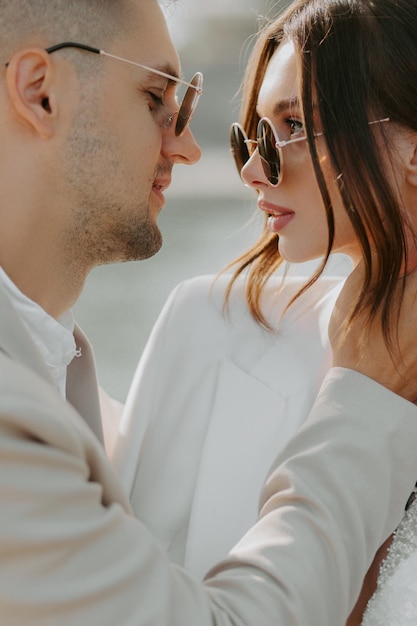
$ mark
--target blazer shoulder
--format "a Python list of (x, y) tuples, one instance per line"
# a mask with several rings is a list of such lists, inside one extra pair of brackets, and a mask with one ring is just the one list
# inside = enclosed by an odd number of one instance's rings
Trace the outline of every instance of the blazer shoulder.
[[(267, 331), (255, 320), (250, 311), (247, 299), (245, 278), (240, 278), (235, 282), (226, 303), (226, 292), (231, 276), (227, 274), (220, 275), (203, 275), (181, 282), (171, 293), (162, 311), (156, 327), (173, 330), (189, 332), (190, 326), (204, 328), (205, 334), (214, 337), (240, 329), (263, 334)], [(333, 306), (344, 283), (344, 277), (321, 277), (290, 305), (292, 300), (306, 284), (307, 278), (302, 276), (287, 277), (275, 276), (270, 279), (264, 289), (261, 300), (261, 307), (265, 317), (272, 329), (282, 328), (282, 324), (287, 327), (291, 324), (297, 325), (301, 318), (305, 317), (311, 320), (320, 318), (320, 323), (325, 329)]]
[[(227, 328), (229, 316), (225, 307), (225, 296), (228, 280), (226, 276), (206, 275), (201, 275), (179, 283), (170, 294), (162, 310), (155, 327), (161, 329), (162, 327), (181, 332), (181, 328), (188, 334), (191, 327), (204, 329), (205, 333), (215, 334), (220, 333)], [(239, 305), (234, 307), (235, 314), (244, 315), (248, 313), (244, 296), (242, 290)]]

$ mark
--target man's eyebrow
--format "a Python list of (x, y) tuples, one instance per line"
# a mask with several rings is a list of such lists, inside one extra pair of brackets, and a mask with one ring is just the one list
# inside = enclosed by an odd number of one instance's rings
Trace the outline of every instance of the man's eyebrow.
[[(172, 85), (177, 83), (176, 79), (181, 79), (178, 73), (171, 64), (167, 63), (162, 65), (157, 65), (151, 68), (172, 76), (172, 79), (166, 77), (160, 76), (160, 78), (164, 78), (168, 80), (168, 85)], [(156, 76), (158, 75), (152, 72), (149, 72), (150, 75)]]

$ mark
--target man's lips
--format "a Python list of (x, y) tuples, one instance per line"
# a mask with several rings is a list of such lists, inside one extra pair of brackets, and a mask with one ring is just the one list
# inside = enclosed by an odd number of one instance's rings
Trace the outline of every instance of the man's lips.
[(171, 180), (161, 180), (155, 179), (152, 185), (153, 188), (162, 193), (163, 192), (169, 187)]
[(165, 203), (165, 197), (163, 192), (169, 187), (171, 180), (169, 179), (155, 179), (152, 185), (152, 190), (155, 195), (161, 200), (163, 206)]

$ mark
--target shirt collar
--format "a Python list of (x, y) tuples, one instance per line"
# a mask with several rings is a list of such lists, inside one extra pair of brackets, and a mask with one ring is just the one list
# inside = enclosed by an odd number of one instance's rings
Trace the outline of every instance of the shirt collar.
[(77, 353), (75, 341), (73, 333), (74, 329), (74, 317), (70, 309), (58, 319), (53, 318), (44, 309), (21, 292), (0, 266), (0, 282), (7, 293), (19, 317), (26, 327), (50, 371), (62, 394), (65, 398), (66, 376), (67, 367)]

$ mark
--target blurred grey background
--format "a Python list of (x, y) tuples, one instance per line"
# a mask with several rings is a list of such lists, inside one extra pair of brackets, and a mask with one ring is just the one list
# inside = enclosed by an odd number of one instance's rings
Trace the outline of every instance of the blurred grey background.
[[(196, 70), (204, 72), (204, 92), (192, 122), (192, 129), (203, 150), (202, 160), (194, 166), (175, 166), (172, 187), (166, 192), (167, 204), (158, 220), (164, 237), (164, 246), (156, 256), (146, 261), (101, 267), (92, 272), (75, 310), (77, 320), (89, 337), (95, 350), (100, 383), (111, 395), (123, 401), (149, 333), (168, 294), (178, 282), (199, 274), (216, 273), (251, 244), (259, 234), (262, 222), (257, 217), (255, 196), (240, 183), (229, 150), (229, 129), (231, 122), (238, 118), (239, 106), (238, 92), (250, 47), (251, 38), (258, 28), (258, 17), (276, 13), (289, 3), (284, 0), (274, 4), (264, 0), (179, 0), (165, 4), (164, 8), (172, 37), (179, 51), (185, 78), (190, 78)], [(336, 261), (334, 273), (344, 273), (343, 261)], [(196, 319), (196, 329), (190, 328), (190, 332), (203, 332)], [(303, 272), (302, 266), (296, 272)]]

